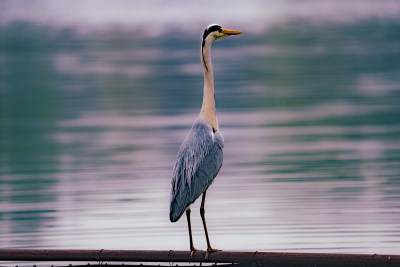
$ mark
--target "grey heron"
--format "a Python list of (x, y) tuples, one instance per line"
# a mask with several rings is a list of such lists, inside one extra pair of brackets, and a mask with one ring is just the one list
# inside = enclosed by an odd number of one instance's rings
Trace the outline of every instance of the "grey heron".
[(173, 172), (170, 206), (170, 218), (171, 222), (176, 222), (182, 216), (185, 210), (187, 219), (191, 252), (196, 251), (193, 244), (190, 217), (190, 206), (202, 193), (202, 199), (200, 211), (207, 243), (207, 252), (213, 252), (218, 250), (211, 248), (204, 215), (205, 211), (204, 207), (207, 189), (211, 184), (222, 166), (224, 141), (221, 132), (219, 131), (215, 105), (214, 84), (213, 69), (211, 61), (211, 45), (215, 40), (233, 35), (241, 34), (242, 32), (234, 30), (225, 29), (216, 24), (211, 24), (204, 31), (201, 47), (201, 60), (204, 71), (204, 78), (203, 101), (201, 111), (181, 146), (178, 152), (177, 158)]

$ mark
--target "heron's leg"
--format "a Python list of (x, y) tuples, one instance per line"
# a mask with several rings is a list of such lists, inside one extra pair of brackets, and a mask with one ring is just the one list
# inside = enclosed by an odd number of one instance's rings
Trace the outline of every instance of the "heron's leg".
[(214, 249), (211, 247), (208, 235), (208, 233), (205, 218), (204, 213), (205, 215), (205, 211), (204, 207), (205, 203), (206, 191), (205, 191), (202, 196), (202, 200), (200, 209), (200, 213), (202, 220), (206, 237), (207, 245), (207, 252), (212, 252), (221, 251), (217, 249)]
[(189, 206), (186, 210), (186, 214), (187, 218), (188, 227), (190, 242), (190, 249), (192, 253), (196, 251), (196, 249), (194, 247), (193, 243), (191, 227), (190, 215), (191, 211)]

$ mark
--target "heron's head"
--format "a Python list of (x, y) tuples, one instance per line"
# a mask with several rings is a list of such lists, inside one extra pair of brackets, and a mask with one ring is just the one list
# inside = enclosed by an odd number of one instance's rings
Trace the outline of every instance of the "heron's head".
[(241, 34), (242, 32), (235, 30), (225, 29), (221, 26), (217, 24), (210, 24), (205, 30), (203, 36), (203, 44), (202, 42), (203, 48), (206, 43), (210, 43), (210, 44), (214, 41), (218, 39), (228, 37), (228, 36)]

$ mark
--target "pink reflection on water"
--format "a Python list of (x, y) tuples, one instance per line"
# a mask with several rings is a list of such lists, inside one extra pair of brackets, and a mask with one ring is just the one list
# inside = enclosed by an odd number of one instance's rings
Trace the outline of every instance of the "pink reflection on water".
[[(383, 166), (369, 166), (367, 161), (379, 158), (388, 145), (371, 140), (344, 141), (339, 138), (323, 139), (314, 144), (295, 139), (297, 134), (305, 135), (350, 132), (380, 132), (378, 127), (299, 127), (298, 132), (287, 131), (287, 127), (265, 127), (272, 121), (299, 115), (300, 111), (295, 114), (255, 112), (236, 114), (219, 112), (220, 122), (226, 140), (225, 161), (221, 172), (209, 191), (206, 206), (206, 211), (211, 239), (215, 247), (226, 250), (293, 251), (312, 251), (368, 253), (396, 253), (392, 243), (398, 231), (397, 216), (399, 212), (396, 192), (381, 194), (391, 189), (391, 185), (384, 185), (374, 177), (382, 173)], [(163, 116), (111, 116), (90, 113), (79, 118), (63, 121), (60, 126), (63, 130), (53, 138), (65, 148), (59, 159), (63, 172), (57, 174), (58, 182), (54, 187), (57, 197), (57, 202), (26, 205), (9, 204), (8, 210), (46, 209), (51, 208), (56, 210), (54, 218), (40, 228), (40, 246), (123, 249), (187, 249), (187, 227), (184, 219), (172, 225), (168, 219), (170, 178), (177, 150), (196, 114)], [(343, 171), (364, 178), (352, 180), (337, 180), (334, 170), (319, 168), (310, 170), (299, 168), (299, 164), (316, 161), (346, 159), (347, 154), (367, 163), (343, 168)], [(193, 227), (195, 243), (198, 248), (206, 248), (199, 212), (199, 202), (193, 205)], [(103, 129), (93, 133), (93, 127)], [(305, 109), (304, 114), (313, 112)], [(333, 155), (323, 153), (329, 150)]]

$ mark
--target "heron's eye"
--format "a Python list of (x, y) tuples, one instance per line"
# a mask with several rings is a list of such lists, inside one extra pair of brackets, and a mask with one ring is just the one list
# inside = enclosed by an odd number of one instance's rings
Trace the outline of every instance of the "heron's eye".
[(218, 29), (218, 32), (221, 33), (222, 32), (222, 28)]

